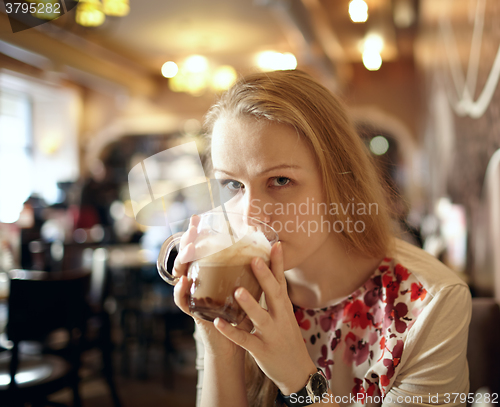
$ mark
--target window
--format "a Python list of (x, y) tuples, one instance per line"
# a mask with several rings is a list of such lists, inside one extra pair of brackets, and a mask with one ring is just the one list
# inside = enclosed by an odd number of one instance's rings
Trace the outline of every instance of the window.
[(32, 169), (33, 165), (31, 156), (32, 146), (32, 105), (28, 95), (21, 92), (12, 91), (0, 87), (0, 222), (11, 223), (17, 220), (25, 202), (32, 192)]
[(79, 171), (77, 128), (80, 111), (80, 100), (77, 91), (73, 88), (12, 72), (4, 69), (0, 69), (0, 223), (10, 223), (16, 221), (26, 199), (32, 194), (42, 198), (49, 206), (64, 200), (64, 192), (58, 187), (58, 183), (74, 182), (78, 179)]

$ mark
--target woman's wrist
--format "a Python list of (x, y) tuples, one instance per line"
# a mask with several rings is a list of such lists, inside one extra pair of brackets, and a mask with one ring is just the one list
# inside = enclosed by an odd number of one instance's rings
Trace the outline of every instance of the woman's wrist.
[(219, 364), (244, 366), (245, 362), (245, 350), (241, 348), (237, 348), (232, 352), (225, 352), (217, 353), (205, 350), (205, 358), (204, 356), (205, 363), (207, 362), (212, 363)]
[(311, 363), (306, 366), (308, 367), (298, 368), (294, 374), (290, 374), (287, 379), (285, 383), (275, 383), (283, 395), (290, 395), (299, 392), (307, 383), (311, 374), (317, 373), (317, 368), (311, 360)]
[(235, 345), (234, 348), (229, 351), (221, 351), (218, 349), (211, 349), (210, 346), (205, 345), (205, 358), (209, 357), (218, 359), (219, 360), (227, 360), (225, 361), (236, 359), (240, 360), (240, 359), (244, 361), (245, 353), (245, 349)]

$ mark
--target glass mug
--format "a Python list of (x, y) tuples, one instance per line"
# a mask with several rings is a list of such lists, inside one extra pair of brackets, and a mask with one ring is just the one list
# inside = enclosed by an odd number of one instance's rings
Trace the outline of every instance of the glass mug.
[[(279, 240), (277, 232), (270, 226), (256, 219), (240, 214), (223, 211), (219, 212), (209, 212), (199, 215), (200, 221), (197, 228), (197, 235), (194, 241), (194, 254), (185, 261), (191, 263), (188, 269), (187, 277), (192, 282), (189, 292), (189, 309), (192, 314), (207, 321), (212, 321), (219, 316), (235, 326), (245, 318), (245, 313), (234, 298), (234, 292), (239, 287), (245, 287), (258, 302), (262, 292), (261, 288), (251, 269), (251, 260), (255, 257), (261, 257), (269, 267), (271, 246)], [(179, 279), (175, 277), (168, 271), (167, 266), (170, 253), (179, 242), (183, 232), (170, 236), (162, 245), (157, 263), (158, 273), (168, 284), (175, 285)]]

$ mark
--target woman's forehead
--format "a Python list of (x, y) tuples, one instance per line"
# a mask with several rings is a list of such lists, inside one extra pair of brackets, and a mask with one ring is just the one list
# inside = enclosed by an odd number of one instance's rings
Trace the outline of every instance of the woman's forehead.
[(228, 165), (232, 167), (245, 166), (253, 166), (260, 167), (279, 160), (280, 163), (310, 167), (315, 161), (311, 148), (292, 126), (266, 120), (258, 120), (250, 117), (218, 119), (213, 128), (211, 150), (214, 167), (217, 168), (222, 165)]
[(247, 148), (250, 146), (264, 146), (269, 147), (278, 146), (285, 147), (288, 145), (297, 145), (304, 142), (301, 138), (299, 134), (292, 126), (268, 120), (245, 116), (222, 118), (215, 122), (212, 133), (212, 148), (228, 148), (241, 145)]

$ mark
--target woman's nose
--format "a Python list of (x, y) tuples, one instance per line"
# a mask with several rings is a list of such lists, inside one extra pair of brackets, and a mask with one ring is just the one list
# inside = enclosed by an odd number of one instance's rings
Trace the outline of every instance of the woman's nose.
[(244, 202), (244, 215), (250, 217), (257, 219), (264, 223), (269, 223), (271, 219), (271, 214), (266, 212), (264, 209), (265, 205), (267, 208), (265, 201), (253, 194), (248, 193)]

